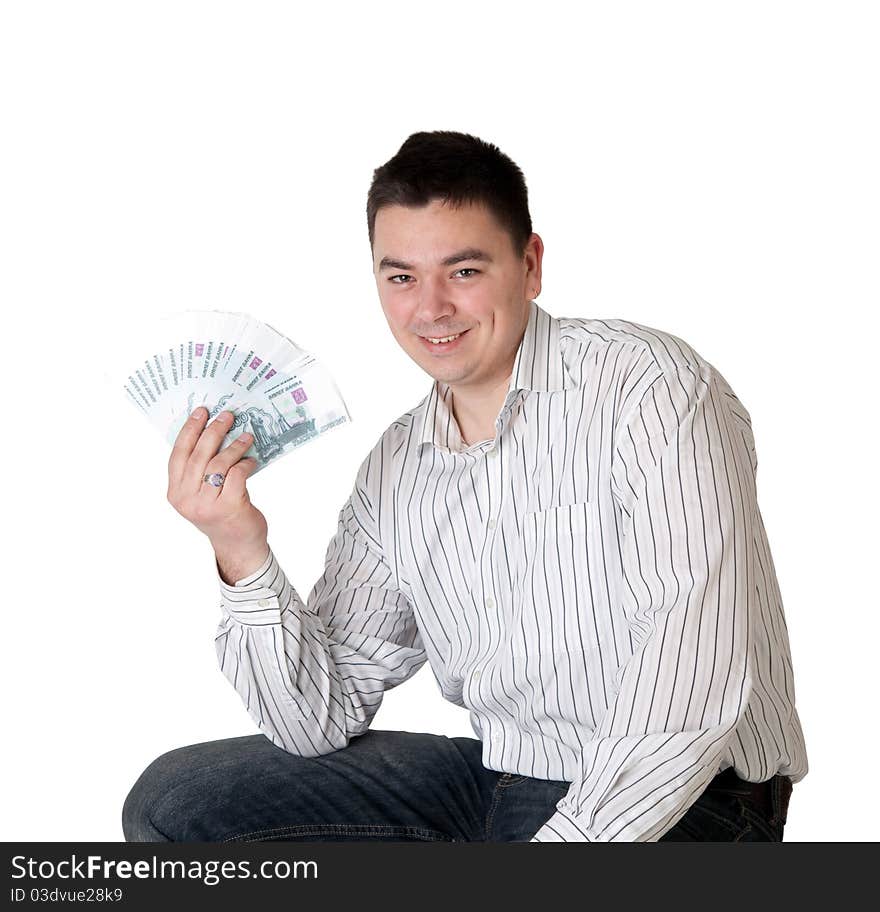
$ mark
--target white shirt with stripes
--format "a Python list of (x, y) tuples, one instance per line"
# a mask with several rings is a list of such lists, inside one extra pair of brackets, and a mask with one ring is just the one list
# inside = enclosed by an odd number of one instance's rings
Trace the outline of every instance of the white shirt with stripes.
[(293, 589), (271, 549), (263, 566), (231, 587), (219, 578), (222, 615), (215, 642), (219, 664), (259, 728), (273, 743), (296, 755), (315, 756), (337, 750), (368, 729), (386, 690), (406, 680), (428, 661), (444, 698), (468, 709), (486, 768), (572, 784), (532, 841), (656, 841), (681, 818), (714, 776), (729, 765), (744, 779), (761, 782), (780, 772), (797, 783), (809, 769), (797, 711), (790, 650), (780, 591), (756, 495), (757, 460), (749, 415), (719, 371), (679, 337), (622, 319), (553, 318), (533, 301), (493, 439), (466, 446), (452, 413), (450, 388), (438, 380), (423, 401), (388, 427), (361, 465), (327, 551), (325, 569), (305, 602)]

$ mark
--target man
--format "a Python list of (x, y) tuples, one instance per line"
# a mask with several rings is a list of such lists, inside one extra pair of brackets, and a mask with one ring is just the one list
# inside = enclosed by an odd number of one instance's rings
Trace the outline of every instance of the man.
[[(216, 557), (223, 613), (216, 640), (219, 663), (264, 734), (188, 746), (161, 756), (144, 771), (127, 798), (122, 820), (127, 840), (394, 839), (477, 841), (780, 841), (792, 786), (808, 772), (783, 611), (755, 489), (756, 454), (748, 414), (718, 370), (677, 336), (627, 321), (552, 317), (534, 303), (541, 289), (543, 243), (532, 229), (523, 174), (498, 148), (466, 134), (415, 133), (374, 176), (366, 208), (375, 275), (384, 315), (400, 347), (435, 381), (428, 396), (390, 425), (362, 463), (327, 552), (325, 570), (304, 604), (268, 546), (266, 519), (250, 502), (244, 481), (255, 465), (234, 445), (218, 452), (228, 412), (205, 427), (198, 413), (181, 431), (169, 461), (169, 501), (211, 539)], [(385, 691), (412, 676), (428, 660), (445, 698), (469, 709), (477, 739), (368, 729)], [(218, 471), (226, 477), (220, 489), (203, 480)]]

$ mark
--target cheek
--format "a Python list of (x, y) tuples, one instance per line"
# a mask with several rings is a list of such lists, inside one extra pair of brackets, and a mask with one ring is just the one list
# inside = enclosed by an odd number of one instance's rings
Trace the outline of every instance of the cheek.
[(408, 316), (406, 308), (399, 302), (394, 300), (390, 296), (381, 298), (382, 307), (386, 320), (394, 333), (397, 334), (403, 331), (407, 325)]

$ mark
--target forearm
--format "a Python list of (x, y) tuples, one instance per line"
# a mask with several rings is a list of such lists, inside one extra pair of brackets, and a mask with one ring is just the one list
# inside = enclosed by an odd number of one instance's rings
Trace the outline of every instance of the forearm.
[[(309, 619), (309, 611), (287, 579), (271, 550), (256, 569), (242, 561), (232, 567), (236, 585), (225, 581), (221, 572), (221, 605), (223, 613), (215, 639), (216, 653), (221, 670), (240, 696), (253, 720), (271, 741), (289, 752), (303, 756), (320, 755), (345, 745), (345, 733), (327, 713), (313, 710), (320, 705), (308, 669), (316, 663), (312, 653), (317, 647), (321, 654), (317, 661), (325, 674), (316, 678), (326, 686), (323, 678), (338, 676), (326, 645), (311, 630), (316, 619)], [(218, 557), (217, 564), (220, 573), (222, 564)]]
[[(390, 592), (365, 616), (357, 617), (356, 601), (370, 605), (369, 589), (361, 590), (359, 597), (348, 591), (326, 593), (329, 601), (339, 601), (341, 616), (336, 624), (331, 616), (319, 617), (316, 607), (324, 590), (319, 587), (308, 606), (297, 594), (271, 551), (257, 571), (239, 580), (240, 585), (220, 584), (224, 614), (214, 640), (221, 670), (245, 702), (249, 713), (268, 738), (283, 749), (301, 756), (318, 756), (346, 746), (350, 738), (365, 731), (379, 706), (385, 688), (409, 677), (425, 659), (408, 607)], [(338, 569), (323, 576), (324, 584), (346, 574)]]

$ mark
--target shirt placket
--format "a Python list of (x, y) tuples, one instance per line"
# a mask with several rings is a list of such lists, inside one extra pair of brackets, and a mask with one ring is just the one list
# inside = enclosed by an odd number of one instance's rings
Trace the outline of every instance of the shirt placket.
[[(477, 606), (485, 613), (487, 628), (490, 634), (488, 643), (483, 645), (483, 654), (477, 657), (471, 679), (471, 705), (478, 709), (483, 719), (487, 719), (480, 693), (480, 686), (487, 661), (495, 653), (498, 643), (503, 636), (503, 630), (499, 630), (497, 620), (499, 599), (503, 598), (503, 594), (496, 591), (495, 584), (496, 575), (493, 571), (496, 548), (500, 539), (500, 528), (503, 505), (503, 460), (498, 444), (505, 411), (496, 423), (497, 435), (485, 451), (488, 497), (488, 508), (483, 522), (478, 579), (478, 591), (483, 604)], [(499, 723), (493, 718), (488, 718), (490, 731), (489, 736), (491, 743), (500, 750), (503, 742), (503, 735)]]

